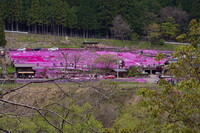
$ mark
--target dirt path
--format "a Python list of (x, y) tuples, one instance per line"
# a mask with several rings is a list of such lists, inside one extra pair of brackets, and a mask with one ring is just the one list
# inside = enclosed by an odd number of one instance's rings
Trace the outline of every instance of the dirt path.
[(155, 81), (159, 79), (158, 76), (159, 75), (150, 75), (150, 77), (144, 79), (148, 81), (147, 82), (151, 83), (155, 83)]

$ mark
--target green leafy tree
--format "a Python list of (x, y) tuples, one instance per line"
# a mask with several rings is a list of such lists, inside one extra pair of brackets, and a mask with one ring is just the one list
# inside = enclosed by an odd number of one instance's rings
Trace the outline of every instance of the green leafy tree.
[(192, 16), (197, 19), (200, 19), (200, 7), (199, 9), (200, 5), (200, 1), (198, 0), (193, 0), (191, 11), (190, 11)]
[(176, 51), (173, 55), (174, 58), (178, 58), (178, 62), (170, 64), (170, 73), (176, 77), (174, 78), (178, 81), (177, 85), (173, 86), (173, 84), (161, 80), (160, 85), (164, 88), (160, 91), (141, 89), (137, 92), (144, 97), (144, 101), (141, 101), (149, 111), (153, 118), (161, 124), (157, 123), (157, 125), (163, 124), (165, 126), (159, 129), (162, 131), (173, 131), (171, 132), (178, 131), (185, 131), (198, 132), (200, 129), (199, 125), (200, 113), (199, 102), (200, 104), (200, 77), (199, 68), (200, 56), (199, 52), (197, 52), (195, 48), (191, 46), (183, 46)]
[[(27, 25), (30, 32), (43, 32), (41, 33), (52, 32), (56, 33), (65, 32), (70, 33), (70, 35), (77, 35), (87, 37), (93, 37), (97, 35), (104, 37), (113, 37), (111, 34), (110, 29), (112, 26), (112, 21), (116, 15), (121, 14), (123, 18), (127, 20), (130, 25), (131, 29), (140, 36), (143, 35), (143, 27), (145, 27), (149, 24), (155, 22), (162, 22), (163, 18), (172, 17), (174, 18), (176, 23), (180, 25), (178, 28), (180, 32), (187, 31), (189, 14), (194, 19), (199, 19), (199, 0), (189, 0), (191, 1), (183, 0), (150, 0), (114, 0), (116, 1), (108, 0), (66, 0), (1, 0), (0, 3), (3, 14), (3, 20), (5, 20), (6, 29), (11, 30), (19, 29), (24, 31), (27, 30)], [(167, 33), (165, 37), (167, 38), (171, 36), (173, 40), (173, 35)], [(163, 27), (171, 27), (168, 24)]]
[(9, 66), (6, 70), (8, 74), (12, 74), (16, 72), (16, 71), (15, 67), (10, 66), (10, 68)]
[(63, 4), (61, 0), (55, 0), (55, 17), (54, 15), (55, 19), (55, 20), (58, 25), (62, 25), (63, 23), (64, 15), (63, 17), (64, 11), (62, 5)]
[(149, 24), (147, 28), (144, 30), (147, 32), (148, 40), (149, 44), (154, 43), (152, 44), (156, 44), (156, 43), (159, 39), (161, 36), (161, 30), (160, 25), (156, 23), (151, 23), (153, 24)]
[(200, 59), (200, 54), (193, 46), (189, 45), (190, 46), (185, 46), (178, 48), (176, 52), (173, 53), (173, 58), (177, 58), (178, 60), (178, 62), (176, 63), (171, 63), (170, 67), (170, 71), (172, 75), (174, 75), (178, 80), (187, 79), (185, 80), (193, 79), (198, 80), (196, 81), (200, 83), (200, 69), (199, 65)]
[(182, 34), (178, 36), (177, 35), (176, 39), (181, 42), (186, 42), (187, 35), (186, 34)]
[(177, 1), (177, 6), (178, 6), (189, 13), (190, 13), (191, 10), (193, 5), (192, 2), (193, 4), (194, 0), (189, 1), (187, 0), (177, 0), (176, 3)]
[(200, 23), (198, 22), (196, 21), (198, 20), (193, 19), (195, 20), (191, 20), (190, 23), (188, 38), (189, 37), (188, 39), (192, 46), (194, 46), (196, 49), (199, 42), (200, 44)]
[(116, 123), (113, 129), (109, 129), (107, 130), (113, 133), (117, 131), (121, 133), (126, 132), (138, 132), (143, 133), (147, 132), (151, 133), (158, 132), (200, 132), (200, 120), (199, 122), (200, 116), (200, 80), (200, 67), (199, 69), (200, 56), (199, 52), (197, 52), (195, 48), (191, 46), (183, 46), (176, 51), (173, 55), (174, 58), (178, 58), (178, 62), (171, 64), (169, 69), (171, 74), (174, 76), (177, 81), (180, 81), (176, 85), (169, 83), (164, 80), (160, 80), (159, 84), (161, 88), (159, 90), (153, 89), (147, 89), (143, 88), (138, 90), (137, 94), (142, 97), (135, 96), (135, 102), (130, 105), (128, 105), (124, 108), (120, 117), (116, 121)]
[(98, 14), (97, 10), (99, 5), (99, 1), (97, 0), (88, 0), (86, 1), (80, 1), (80, 5), (77, 11), (78, 15), (77, 14), (78, 18), (78, 23), (79, 27), (82, 31), (83, 33), (83, 37), (88, 37), (90, 36), (90, 32), (88, 31), (93, 31), (97, 29), (98, 23), (97, 25), (98, 21), (97, 21), (98, 19), (97, 14)]
[(155, 58), (156, 61), (160, 61), (160, 60), (164, 59), (164, 54), (162, 53), (158, 53)]
[(37, 27), (39, 23), (40, 25), (41, 21), (41, 11), (40, 13), (41, 10), (39, 0), (32, 0), (31, 5), (29, 12), (29, 18), (28, 23), (31, 27), (33, 24), (34, 28), (34, 32), (37, 33)]
[(14, 6), (13, 2), (14, 4), (13, 0), (10, 0), (6, 2), (5, 5), (7, 5), (3, 8), (5, 8), (5, 19), (9, 22), (7, 24), (11, 25), (10, 26), (10, 28), (13, 32), (14, 28), (14, 12), (13, 11), (14, 7), (12, 6)]
[(180, 41), (181, 41), (181, 42), (186, 40), (190, 42), (190, 44), (196, 48), (197, 48), (198, 43), (200, 43), (200, 23), (196, 20), (194, 19), (190, 21), (189, 30), (189, 31), (188, 35), (184, 34), (179, 35), (176, 39)]
[(131, 77), (139, 76), (140, 74), (140, 72), (138, 68), (133, 66), (128, 70), (128, 76)]
[(53, 9), (54, 11), (54, 6), (53, 6), (55, 2), (51, 0), (52, 1), (48, 0), (42, 0), (41, 3), (41, 13), (42, 29), (42, 33), (46, 34), (45, 33), (47, 32), (48, 34), (49, 30), (49, 25), (52, 25), (53, 21), (54, 23), (53, 13), (54, 15)]
[(65, 7), (64, 13), (65, 15), (64, 19), (65, 17), (64, 23), (64, 27), (70, 28), (73, 29), (77, 28), (77, 7), (74, 6), (70, 8), (68, 4), (66, 2), (64, 3), (66, 8)]
[(149, 13), (153, 13), (158, 14), (161, 8), (161, 6), (159, 2), (157, 1), (159, 0), (151, 0), (153, 1), (146, 0), (142, 0), (144, 1), (141, 1), (144, 5), (146, 8), (148, 12)]
[(163, 8), (162, 8), (160, 12), (160, 17), (161, 21), (168, 19), (168, 17), (173, 17), (176, 24), (180, 25), (177, 27), (181, 33), (182, 32), (187, 31), (188, 27), (189, 18), (189, 14), (188, 13), (184, 11), (179, 8), (175, 7), (168, 6)]
[(5, 47), (6, 46), (6, 42), (4, 29), (3, 24), (1, 17), (1, 14), (0, 16), (0, 45), (1, 47)]
[(172, 38), (176, 37), (178, 30), (178, 23), (177, 25), (172, 17), (168, 17), (166, 21), (161, 24), (161, 30), (164, 37), (166, 37), (166, 39), (174, 39)]
[(175, 2), (174, 0), (163, 0), (165, 1), (161, 0), (158, 0), (161, 6), (163, 7), (170, 6), (174, 6)]
[(114, 17), (116, 13), (114, 9), (115, 9), (115, 2), (114, 2), (110, 0), (102, 0), (100, 3), (99, 11), (100, 10), (99, 16), (99, 20), (101, 32), (103, 32), (106, 36), (108, 39), (109, 35), (110, 32), (109, 32), (112, 25), (113, 15)]
[(57, 33), (59, 36), (60, 32), (60, 28), (64, 23), (65, 18), (63, 17), (65, 17), (64, 14), (64, 8), (67, 8), (63, 6), (63, 2), (60, 0), (55, 0), (55, 5), (54, 16), (55, 22), (57, 26)]
[(128, 1), (127, 7), (126, 7), (124, 15), (122, 14), (124, 17), (128, 22), (131, 26), (131, 30), (132, 28), (136, 33), (140, 34), (142, 33), (142, 29), (144, 25), (145, 21), (144, 21), (146, 17), (145, 17), (147, 13), (148, 9), (146, 5), (142, 2), (144, 1), (138, 1), (134, 0), (132, 1)]
[(7, 11), (8, 10), (4, 10), (6, 9), (6, 5), (5, 1), (0, 1), (0, 16), (4, 22), (5, 18), (6, 15)]
[(22, 0), (14, 0), (13, 3), (13, 14), (14, 20), (16, 23), (16, 30), (20, 29), (19, 28), (19, 23), (23, 21), (23, 5)]

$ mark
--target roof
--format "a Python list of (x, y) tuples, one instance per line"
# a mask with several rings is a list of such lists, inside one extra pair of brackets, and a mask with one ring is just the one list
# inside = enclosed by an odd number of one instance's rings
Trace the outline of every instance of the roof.
[(126, 72), (126, 70), (124, 69), (112, 69), (116, 72)]
[(81, 44), (98, 44), (100, 42), (84, 42)]
[(15, 67), (33, 67), (35, 65), (33, 64), (14, 64)]
[(178, 59), (170, 59), (167, 61), (178, 61)]
[(22, 72), (17, 72), (20, 74), (34, 74), (34, 72), (32, 71), (26, 71)]
[(168, 61), (169, 63), (174, 62), (178, 62), (178, 59), (169, 59)]
[(161, 75), (161, 78), (173, 78), (175, 76), (165, 75)]
[(142, 67), (143, 70), (156, 70), (156, 66), (152, 67)]

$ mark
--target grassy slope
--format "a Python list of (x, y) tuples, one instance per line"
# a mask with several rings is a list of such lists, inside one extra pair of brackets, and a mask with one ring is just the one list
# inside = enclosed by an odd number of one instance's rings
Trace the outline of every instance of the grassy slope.
[[(20, 97), (16, 96), (17, 99), (15, 100), (26, 101), (27, 99), (27, 95), (28, 97), (29, 101), (33, 101), (45, 97), (45, 103), (49, 103), (49, 100), (54, 97), (55, 97), (55, 93), (62, 93), (60, 89), (53, 83), (35, 83), (34, 85), (34, 83), (22, 88), (20, 92), (24, 92), (20, 95), (26, 95), (25, 97), (21, 96)], [(126, 82), (115, 82), (117, 85), (118, 86), (114, 89), (116, 93), (117, 99), (122, 99), (126, 98), (130, 100), (132, 99), (132, 96), (138, 89), (139, 88), (158, 89), (160, 89), (159, 88), (158, 84), (148, 83), (144, 83)], [(59, 83), (59, 85), (65, 92), (76, 95), (80, 95), (84, 93), (88, 93), (85, 91), (89, 90), (94, 93), (96, 94), (93, 89), (92, 91), (89, 86), (100, 87), (97, 85), (101, 85), (104, 88), (111, 85), (105, 84), (101, 84), (101, 80), (100, 82), (93, 82), (83, 83), (82, 86), (77, 85), (79, 84), (73, 83)], [(3, 84), (2, 87), (2, 91), (4, 92), (6, 91), (14, 88), (19, 87), (24, 84)], [(15, 91), (14, 93), (12, 93), (7, 96), (5, 96), (6, 98), (15, 95)], [(48, 91), (48, 96), (46, 96), (46, 94)], [(130, 95), (130, 92), (134, 92), (132, 93)], [(108, 81), (110, 80), (107, 81), (110, 83), (112, 83)], [(126, 95), (125, 97), (123, 96)], [(125, 102), (127, 101), (122, 101)], [(114, 103), (117, 104), (119, 103)]]
[[(145, 83), (145, 84), (129, 82), (117, 82), (117, 87), (112, 89), (106, 89), (112, 87), (111, 82), (105, 82), (109, 84), (105, 84), (104, 82), (89, 82), (87, 83), (83, 83), (82, 85), (78, 85), (74, 83), (59, 83), (59, 87), (53, 83), (31, 84), (17, 91), (3, 97), (6, 99), (14, 100), (16, 102), (27, 104), (31, 106), (42, 107), (54, 102), (58, 101), (61, 103), (60, 99), (63, 95), (63, 91), (68, 94), (73, 98), (74, 102), (80, 105), (83, 103), (89, 102), (92, 105), (96, 105), (98, 101), (99, 105), (93, 107), (92, 112), (95, 116), (99, 120), (107, 127), (112, 127), (116, 119), (118, 114), (123, 110), (125, 105), (132, 103), (137, 103), (139, 98), (135, 95), (138, 88), (148, 87), (150, 89), (158, 88), (158, 85)], [(100, 92), (111, 98), (106, 100), (105, 98), (103, 102), (100, 102), (102, 99), (101, 95), (97, 93), (92, 89), (91, 90), (91, 86), (99, 88)], [(3, 84), (3, 91), (21, 86), (23, 84)], [(22, 108), (19, 108), (12, 113), (26, 112), (26, 109)], [(9, 106), (8, 109), (12, 109), (12, 106)], [(62, 92), (61, 89), (59, 89), (62, 88)], [(69, 99), (64, 99), (67, 100)]]
[(30, 48), (40, 47), (47, 48), (51, 47), (68, 48), (80, 48), (83, 41), (97, 41), (101, 43), (103, 45), (101, 46), (120, 47), (128, 47), (132, 49), (146, 49), (165, 50), (175, 50), (178, 45), (167, 44), (163, 46), (153, 45), (149, 45), (145, 42), (129, 41), (125, 41), (110, 39), (101, 39), (85, 38), (81, 38), (69, 37), (67, 41), (65, 38), (66, 37), (61, 37), (46, 35), (25, 34), (8, 33), (6, 33), (7, 40), (8, 44), (7, 43), (7, 48), (21, 48), (25, 47)]

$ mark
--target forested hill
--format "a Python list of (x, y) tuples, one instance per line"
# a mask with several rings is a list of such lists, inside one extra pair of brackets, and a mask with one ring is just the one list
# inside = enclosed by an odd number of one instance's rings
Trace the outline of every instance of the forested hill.
[[(33, 33), (45, 34), (49, 33), (57, 35), (66, 35), (88, 37), (113, 37), (121, 39), (128, 39), (146, 36), (149, 29), (153, 28), (154, 30), (157, 26), (161, 26), (161, 30), (164, 31), (169, 27), (166, 26), (171, 26), (170, 29), (174, 29), (174, 34), (163, 34), (163, 38), (171, 39), (175, 38), (175, 36), (187, 31), (188, 25), (189, 20), (194, 19), (200, 19), (200, 0), (0, 0), (0, 6), (1, 14), (5, 23), (5, 30), (12, 30), (27, 31)], [(122, 28), (122, 33), (124, 32), (128, 33), (121, 36), (117, 35), (116, 27)]]

